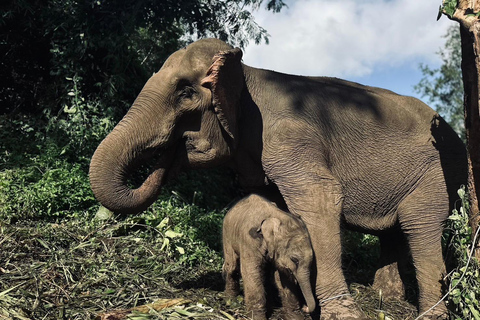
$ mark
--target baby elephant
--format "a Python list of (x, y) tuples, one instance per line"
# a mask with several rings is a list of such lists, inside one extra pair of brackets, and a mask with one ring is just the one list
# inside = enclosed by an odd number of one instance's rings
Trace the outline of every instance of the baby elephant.
[(309, 312), (314, 312), (316, 304), (310, 281), (310, 274), (314, 257), (308, 233), (302, 221), (281, 210), (273, 203), (264, 198), (257, 195), (251, 195), (239, 202), (226, 214), (223, 225), (223, 239), (224, 259), (223, 272), (226, 283), (225, 296), (234, 297), (239, 294), (239, 270), (243, 279), (246, 307), (253, 319), (266, 319), (266, 297), (265, 284), (268, 274), (266, 270), (271, 263), (275, 270), (275, 281), (281, 297), (283, 309), (286, 319), (304, 319), (299, 311), (300, 307), (296, 293), (299, 284)]

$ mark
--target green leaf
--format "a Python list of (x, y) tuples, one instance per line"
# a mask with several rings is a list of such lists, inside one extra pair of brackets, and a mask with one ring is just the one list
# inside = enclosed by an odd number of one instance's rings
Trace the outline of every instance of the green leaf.
[(460, 289), (456, 288), (450, 293), (450, 297), (451, 295), (454, 299), (455, 298), (459, 297), (461, 293)]
[(181, 255), (185, 254), (185, 251), (183, 247), (177, 246), (176, 245), (176, 249)]
[(48, 250), (51, 250), (49, 246), (48, 246), (46, 242), (45, 242), (39, 238), (35, 239), (45, 248)]
[(445, 0), (443, 6), (443, 11), (450, 17), (452, 17), (456, 10), (457, 4), (457, 0)]
[(475, 319), (476, 320), (480, 320), (480, 314), (478, 310), (476, 310), (474, 306), (470, 304), (468, 306), (470, 310), (470, 311), (474, 317)]
[(179, 313), (181, 315), (186, 316), (191, 318), (195, 318), (196, 314), (197, 313), (193, 313), (188, 311), (184, 309), (178, 308), (174, 308), (175, 310), (175, 312)]
[(160, 249), (162, 252), (163, 250), (163, 249), (169, 245), (170, 241), (170, 239), (166, 237), (165, 237), (162, 245)]
[(156, 228), (159, 229), (163, 229), (169, 222), (169, 218), (167, 217), (165, 217), (157, 226)]
[(174, 238), (183, 236), (183, 234), (181, 233), (176, 232), (170, 229), (165, 232), (165, 236), (169, 238)]
[(457, 192), (459, 196), (462, 200), (465, 196), (465, 189), (464, 187), (459, 189), (458, 190)]
[(69, 108), (68, 106), (64, 106), (64, 107), (63, 111), (68, 114), (73, 114), (77, 112), (77, 109), (78, 108), (74, 107)]
[(95, 215), (95, 219), (102, 221), (104, 221), (110, 219), (112, 216), (113, 218), (113, 212), (103, 206), (100, 206)]

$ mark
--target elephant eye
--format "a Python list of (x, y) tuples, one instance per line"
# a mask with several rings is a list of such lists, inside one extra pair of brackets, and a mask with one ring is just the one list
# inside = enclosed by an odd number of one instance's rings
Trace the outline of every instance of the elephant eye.
[(179, 94), (180, 98), (185, 99), (190, 99), (195, 95), (196, 91), (193, 87), (189, 86), (185, 86), (180, 92)]
[(295, 257), (291, 257), (291, 260), (297, 267), (299, 263), (299, 259)]

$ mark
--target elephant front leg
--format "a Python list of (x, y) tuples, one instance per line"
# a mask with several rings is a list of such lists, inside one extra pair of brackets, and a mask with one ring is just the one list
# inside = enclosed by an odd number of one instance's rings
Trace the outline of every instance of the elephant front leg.
[(249, 315), (252, 319), (259, 320), (266, 320), (266, 311), (267, 313), (266, 304), (265, 281), (265, 267), (263, 263), (264, 259), (254, 256), (242, 258), (240, 266), (243, 280), (245, 300), (245, 304)]
[(317, 274), (315, 291), (320, 303), (322, 319), (367, 319), (363, 313), (356, 304), (350, 294), (343, 273), (341, 259), (342, 251), (340, 233), (340, 220), (343, 202), (341, 187), (332, 176), (324, 172), (312, 180), (312, 175), (297, 185), (301, 187), (286, 188), (283, 184), (278, 186), (284, 197), (291, 212), (300, 216), (305, 223), (310, 235), (316, 259)]

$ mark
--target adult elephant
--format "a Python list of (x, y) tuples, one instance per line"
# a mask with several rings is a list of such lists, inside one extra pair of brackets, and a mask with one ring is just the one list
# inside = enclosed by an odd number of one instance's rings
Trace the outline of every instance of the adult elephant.
[[(127, 114), (99, 146), (91, 160), (90, 179), (95, 196), (106, 207), (117, 212), (140, 212), (154, 202), (163, 184), (181, 170), (226, 165), (234, 168), (243, 187), (257, 190), (269, 184), (278, 188), (290, 212), (301, 216), (309, 231), (317, 261), (316, 295), (321, 304), (324, 319), (363, 319), (364, 315), (349, 296), (341, 265), (341, 226), (375, 234), (389, 240), (400, 234), (407, 239), (415, 267), (419, 288), (419, 309), (421, 313), (438, 301), (441, 294), (441, 280), (444, 269), (441, 246), (442, 227), (452, 205), (456, 189), (466, 180), (466, 157), (464, 145), (455, 133), (437, 113), (417, 99), (398, 95), (386, 90), (361, 85), (333, 78), (295, 76), (250, 67), (241, 63), (242, 52), (216, 39), (203, 39), (172, 54), (159, 71), (150, 78)], [(128, 178), (135, 175), (135, 168), (154, 158), (156, 164), (141, 186), (135, 189), (129, 189)], [(427, 314), (433, 318), (446, 318), (446, 307), (442, 304)]]

